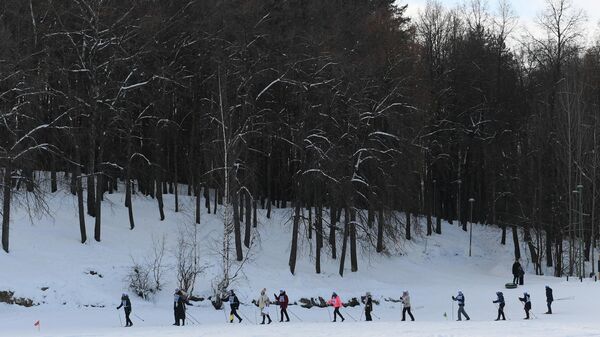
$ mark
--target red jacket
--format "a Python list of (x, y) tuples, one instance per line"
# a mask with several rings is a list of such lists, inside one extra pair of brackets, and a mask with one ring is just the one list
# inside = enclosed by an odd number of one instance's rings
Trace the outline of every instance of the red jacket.
[(278, 305), (279, 305), (281, 309), (287, 309), (288, 303), (289, 305), (289, 300), (287, 295), (285, 292), (276, 297), (275, 295), (275, 300)]
[(330, 305), (332, 305), (335, 307), (333, 308), (338, 308), (342, 307), (343, 304), (339, 296), (337, 296), (326, 302)]

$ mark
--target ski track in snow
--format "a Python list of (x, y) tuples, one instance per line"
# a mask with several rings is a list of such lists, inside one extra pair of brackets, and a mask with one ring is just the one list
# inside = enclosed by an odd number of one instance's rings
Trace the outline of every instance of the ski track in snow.
[[(30, 308), (0, 304), (0, 336), (21, 337), (139, 337), (143, 336), (196, 337), (234, 336), (238, 337), (303, 336), (309, 337), (408, 336), (448, 337), (461, 336), (516, 336), (571, 337), (600, 336), (598, 313), (600, 282), (558, 279), (553, 277), (526, 275), (526, 285), (513, 290), (504, 289), (504, 284), (512, 279), (511, 270), (513, 247), (510, 239), (505, 247), (499, 244), (500, 230), (493, 226), (473, 226), (473, 257), (468, 257), (468, 234), (455, 225), (443, 223), (443, 234), (426, 237), (415, 232), (415, 239), (398, 248), (402, 253), (387, 258), (370, 252), (359, 257), (359, 273), (351, 273), (348, 260), (343, 279), (337, 274), (339, 260), (331, 260), (329, 248), (323, 249), (322, 275), (314, 274), (314, 249), (306, 240), (306, 233), (302, 231), (296, 275), (291, 275), (287, 266), (291, 233), (290, 209), (274, 209), (272, 219), (266, 219), (264, 210), (259, 210), (258, 236), (243, 274), (233, 285), (242, 303), (241, 311), (247, 318), (242, 325), (225, 323), (224, 311), (215, 311), (207, 300), (188, 310), (202, 324), (173, 328), (172, 291), (176, 285), (172, 269), (165, 272), (165, 289), (149, 302), (132, 296), (134, 328), (120, 328), (118, 315), (124, 322), (123, 312), (116, 310), (121, 292), (128, 291), (124, 280), (132, 257), (141, 262), (151, 251), (151, 240), (165, 236), (167, 240), (166, 264), (174, 263), (171, 252), (179, 229), (192, 226), (194, 200), (181, 196), (181, 212), (175, 214), (173, 195), (164, 195), (166, 220), (160, 223), (155, 200), (140, 196), (134, 196), (135, 230), (129, 231), (123, 193), (107, 194), (103, 209), (102, 243), (95, 242), (91, 237), (85, 245), (78, 244), (79, 233), (75, 199), (68, 193), (58, 192), (47, 201), (54, 214), (31, 223), (23, 207), (15, 207), (11, 227), (11, 254), (0, 254), (0, 290), (13, 290), (16, 297), (26, 297), (45, 304)], [(293, 304), (291, 311), (302, 318), (301, 323), (291, 314), (292, 323), (258, 326), (253, 322), (258, 319), (257, 309), (250, 304), (264, 286), (270, 295), (285, 288), (292, 303), (303, 297), (321, 296), (327, 299), (334, 290), (345, 300), (362, 295), (369, 290), (380, 304), (374, 306), (374, 313), (382, 319), (371, 322), (355, 322), (348, 316), (361, 317), (362, 307), (346, 308), (342, 313), (347, 318), (344, 323), (330, 323), (327, 310), (322, 308), (304, 309)], [(195, 295), (211, 295), (211, 284), (219, 270), (217, 249), (220, 245), (222, 221), (202, 208), (202, 222), (197, 228), (204, 239), (201, 243), (203, 262), (209, 267), (197, 282)], [(398, 298), (403, 290), (410, 290), (416, 322), (400, 322), (402, 305), (381, 300), (388, 297)], [(466, 295), (466, 310), (473, 321), (453, 322), (451, 296), (461, 289)], [(525, 289), (531, 294), (534, 313), (538, 318), (524, 322), (522, 306), (517, 299)], [(543, 315), (546, 308), (544, 287), (547, 283), (553, 288), (555, 298), (575, 296), (574, 300), (554, 301), (555, 315)], [(507, 302), (505, 310), (509, 322), (494, 322), (497, 308), (492, 302), (498, 290), (503, 291)], [(527, 261), (528, 250), (522, 245), (523, 264), (530, 273), (533, 267)], [(93, 218), (86, 217), (88, 236), (93, 233)], [(33, 325), (38, 319), (42, 323), (39, 332)], [(271, 307), (272, 318), (276, 321), (276, 307)], [(84, 305), (98, 305), (104, 308), (91, 308)], [(92, 270), (103, 275), (89, 275)]]

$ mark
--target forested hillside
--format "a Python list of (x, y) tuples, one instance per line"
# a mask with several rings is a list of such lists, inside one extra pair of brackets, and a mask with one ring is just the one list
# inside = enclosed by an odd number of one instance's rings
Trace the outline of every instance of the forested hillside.
[[(509, 47), (507, 41), (518, 23), (507, 2), (488, 10), (480, 0), (470, 1), (458, 10), (445, 8), (432, 0), (418, 17), (408, 18), (402, 1), (380, 0), (277, 1), (273, 0), (71, 0), (4, 0), (0, 2), (0, 161), (2, 176), (2, 249), (10, 251), (11, 208), (26, 207), (33, 213), (50, 213), (47, 193), (56, 193), (63, 178), (78, 201), (79, 223), (72, 224), (84, 244), (89, 240), (102, 241), (103, 197), (124, 186), (131, 230), (140, 231), (131, 195), (142, 195), (156, 199), (156, 218), (165, 219), (163, 194), (173, 195), (174, 211), (179, 211), (179, 195), (196, 196), (195, 223), (202, 225), (202, 213), (217, 213), (223, 218), (222, 264), (224, 276), (221, 291), (227, 288), (232, 260), (243, 261), (257, 223), (256, 209), (293, 208), (289, 269), (295, 273), (299, 233), (307, 233), (315, 253), (315, 272), (319, 274), (322, 248), (340, 261), (340, 275), (346, 262), (357, 272), (360, 247), (371, 247), (382, 255), (420, 230), (419, 216), (424, 216), (423, 235), (442, 235), (442, 220), (467, 228), (468, 221), (502, 227), (501, 244), (514, 239), (515, 258), (527, 253), (541, 274), (542, 266), (553, 267), (555, 275), (584, 275), (582, 259), (591, 260), (596, 239), (598, 112), (600, 101), (600, 46), (583, 42), (580, 25), (584, 16), (567, 0), (547, 0), (538, 24), (544, 36), (527, 35)], [(43, 188), (41, 172), (50, 172), (49, 189)], [(86, 233), (88, 216), (94, 217), (94, 232)], [(520, 236), (529, 244), (526, 253), (518, 249)]]

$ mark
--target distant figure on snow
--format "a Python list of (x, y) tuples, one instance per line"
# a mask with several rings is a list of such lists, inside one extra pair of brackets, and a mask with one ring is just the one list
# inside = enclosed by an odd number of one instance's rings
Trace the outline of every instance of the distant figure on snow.
[(466, 320), (470, 320), (470, 318), (466, 312), (464, 308), (465, 304), (465, 298), (462, 292), (458, 290), (458, 293), (456, 297), (452, 296), (452, 300), (458, 302), (459, 309), (458, 310), (458, 320), (456, 321), (462, 321), (462, 316), (460, 315), (465, 315)]
[(524, 303), (524, 308), (526, 315), (527, 316), (523, 319), (527, 319), (526, 320), (530, 319), (529, 312), (531, 310), (532, 304), (531, 306), (530, 295), (526, 292), (524, 292), (522, 299), (520, 296), (519, 300)]
[(226, 295), (222, 300), (222, 301), (231, 303), (230, 304), (230, 323), (233, 323), (234, 319), (234, 317), (238, 319), (239, 323), (243, 322), (242, 321), (242, 318), (238, 315), (237, 311), (239, 308), (240, 303), (238, 298), (234, 292), (234, 290), (230, 290), (228, 296)]
[(544, 314), (552, 314), (552, 308), (551, 306), (554, 299), (553, 298), (553, 290), (547, 285), (545, 286), (546, 294), (546, 299), (548, 311)]
[(343, 304), (339, 296), (334, 292), (333, 291), (332, 297), (327, 303), (328, 305), (332, 305), (334, 308), (334, 317), (333, 322), (337, 322), (336, 321), (338, 314), (342, 321), (342, 323), (345, 319), (342, 315), (339, 310), (342, 306)]
[(371, 293), (369, 292), (366, 293), (365, 310), (365, 315), (366, 321), (372, 321), (371, 313), (373, 310), (373, 306)]
[(278, 296), (274, 294), (274, 296), (276, 300), (276, 304), (280, 306), (281, 316), (280, 322), (283, 322), (284, 314), (286, 318), (286, 322), (290, 322), (289, 317), (287, 313), (287, 307), (289, 303), (289, 299), (285, 291), (284, 290), (280, 290), (280, 292), (279, 296)]
[(186, 293), (182, 290), (176, 288), (174, 295), (174, 309), (175, 323), (172, 325), (181, 326), (185, 326), (186, 312), (186, 305), (193, 306), (189, 301)]
[(266, 294), (266, 290), (264, 287), (260, 295), (258, 302), (258, 304), (262, 318), (262, 323), (259, 324), (265, 324), (265, 318), (269, 319), (267, 324), (271, 324), (273, 322), (272, 321), (270, 317), (270, 312), (269, 308), (271, 303), (269, 298)]
[(519, 281), (522, 276), (523, 272), (522, 266), (518, 260), (515, 260), (512, 267), (513, 280), (513, 284), (519, 284)]
[(132, 308), (130, 299), (126, 293), (123, 293), (121, 299), (121, 304), (115, 309), (119, 310), (122, 306), (124, 308), (126, 323), (125, 327), (131, 327), (133, 324), (131, 320), (130, 321), (130, 316)]
[(496, 295), (497, 295), (497, 299), (492, 302), (498, 304), (498, 315), (495, 321), (499, 321), (501, 316), (502, 318), (502, 320), (506, 320), (504, 312), (505, 302), (502, 292), (497, 292)]
[(411, 318), (411, 322), (415, 320), (411, 312), (411, 307), (410, 296), (408, 292), (409, 291), (404, 291), (402, 297), (401, 296), (401, 301), (403, 305), (402, 317), (402, 321), (405, 321), (405, 316), (407, 312)]

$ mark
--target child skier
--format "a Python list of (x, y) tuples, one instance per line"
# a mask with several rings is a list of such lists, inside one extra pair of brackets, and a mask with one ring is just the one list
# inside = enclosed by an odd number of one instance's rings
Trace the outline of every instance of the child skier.
[(229, 302), (230, 304), (230, 323), (233, 323), (234, 319), (234, 317), (238, 319), (239, 323), (241, 323), (243, 319), (238, 315), (237, 311), (239, 308), (240, 303), (238, 298), (234, 292), (234, 290), (230, 290), (229, 295), (224, 297), (222, 300), (225, 302)]
[(119, 310), (122, 306), (124, 308), (126, 323), (125, 327), (131, 327), (133, 324), (131, 320), (130, 321), (130, 316), (132, 308), (130, 299), (126, 293), (123, 293), (121, 299), (121, 304), (115, 309)]
[(470, 318), (464, 309), (465, 303), (465, 298), (462, 292), (458, 290), (458, 293), (456, 297), (452, 296), (452, 301), (457, 301), (459, 306), (458, 313), (458, 320), (456, 321), (462, 321), (461, 314), (465, 316), (466, 320), (470, 320)]
[(274, 294), (276, 304), (280, 306), (281, 317), (280, 322), (283, 322), (284, 314), (286, 318), (286, 322), (290, 322), (289, 317), (287, 313), (287, 307), (289, 303), (289, 299), (285, 291), (284, 290), (280, 290), (280, 292), (279, 296), (278, 296)]
[(518, 299), (522, 302), (524, 302), (524, 309), (527, 317), (523, 318), (527, 320), (530, 319), (529, 312), (531, 310), (531, 306), (530, 295), (526, 292), (524, 292), (524, 296), (521, 298)]
[(269, 319), (267, 324), (271, 324), (272, 322), (271, 318), (270, 317), (270, 312), (269, 308), (270, 304), (270, 300), (268, 296), (266, 294), (266, 290), (264, 287), (260, 295), (258, 302), (259, 307), (262, 318), (262, 322), (261, 324), (265, 325), (265, 318)]
[(552, 314), (552, 307), (551, 307), (553, 300), (553, 290), (547, 285), (545, 286), (546, 294), (547, 305), (548, 311), (544, 314)]
[(498, 315), (495, 321), (499, 321), (501, 316), (502, 318), (502, 320), (506, 320), (504, 312), (505, 302), (502, 292), (496, 292), (497, 298), (493, 303), (497, 303), (498, 305)]
[(372, 321), (371, 313), (373, 309), (372, 299), (370, 291), (366, 293), (365, 310), (365, 315), (366, 321)]
[(404, 291), (402, 297), (401, 296), (401, 301), (403, 305), (402, 317), (402, 321), (405, 321), (405, 316), (407, 312), (411, 318), (411, 322), (415, 320), (411, 312), (411, 307), (410, 296), (408, 292), (409, 291)]
[(340, 319), (341, 317), (342, 322), (345, 320), (339, 310), (342, 306), (343, 304), (339, 296), (334, 292), (333, 291), (332, 297), (327, 303), (328, 305), (332, 305), (334, 308), (334, 317), (333, 322), (336, 322), (336, 319), (339, 314)]

